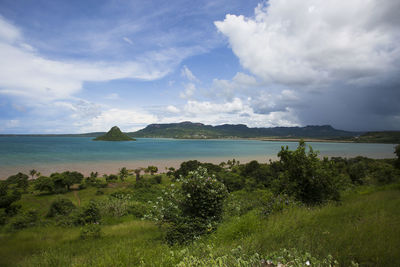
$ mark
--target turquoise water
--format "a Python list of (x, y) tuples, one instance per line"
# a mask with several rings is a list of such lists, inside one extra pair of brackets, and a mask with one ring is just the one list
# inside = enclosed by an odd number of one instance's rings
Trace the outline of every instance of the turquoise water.
[[(41, 164), (51, 164), (117, 161), (180, 159), (186, 160), (200, 158), (245, 158), (265, 156), (270, 157), (276, 156), (282, 145), (288, 145), (292, 150), (297, 147), (297, 142), (275, 142), (251, 140), (183, 140), (142, 138), (134, 142), (94, 142), (91, 137), (17, 137), (0, 137), (0, 168), (4, 166), (25, 166)], [(310, 144), (324, 156), (336, 156), (351, 157), (359, 155), (375, 158), (393, 158), (394, 145), (386, 144), (327, 143), (316, 142)]]

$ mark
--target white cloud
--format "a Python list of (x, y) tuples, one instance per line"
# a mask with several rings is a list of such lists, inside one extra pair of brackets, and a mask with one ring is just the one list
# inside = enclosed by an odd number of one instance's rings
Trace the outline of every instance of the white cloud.
[(233, 51), (244, 67), (265, 81), (290, 85), (303, 85), (340, 79), (355, 80), (376, 75), (391, 69), (400, 57), (399, 40), (399, 28), (389, 27), (381, 23), (376, 25), (377, 16), (392, 15), (394, 11), (388, 8), (389, 5), (400, 8), (400, 4), (392, 4), (396, 1), (389, 1), (381, 2), (376, 0), (366, 1), (356, 0), (340, 1), (328, 0), (324, 1), (308, 0), (271, 0), (266, 4), (260, 4), (255, 10), (255, 16), (251, 18), (227, 14), (224, 21), (218, 21), (214, 24), (228, 39)]
[(184, 66), (183, 67), (181, 71), (181, 76), (186, 78), (187, 79), (191, 82), (199, 82), (199, 80), (197, 78), (186, 65)]
[(241, 100), (242, 99), (236, 98), (231, 102), (221, 103), (214, 103), (207, 101), (200, 102), (198, 101), (188, 101), (183, 109), (187, 112), (191, 114), (200, 114), (198, 115), (204, 114), (227, 113), (238, 113), (243, 110), (243, 104)]
[(176, 107), (172, 105), (168, 105), (166, 108), (166, 111), (172, 113), (176, 113), (174, 114), (179, 113), (180, 113), (180, 109), (179, 109)]
[(128, 44), (133, 45), (133, 41), (129, 38), (127, 37), (123, 37), (123, 40), (128, 43)]
[(107, 99), (111, 100), (115, 100), (120, 99), (120, 96), (116, 93), (112, 93), (104, 97)]
[(186, 90), (180, 93), (180, 97), (186, 99), (190, 99), (194, 94), (196, 90), (196, 88), (195, 84), (191, 83), (186, 83), (188, 84), (184, 84), (185, 89)]
[(128, 78), (147, 80), (152, 80), (160, 78), (170, 72), (172, 66), (180, 62), (180, 60), (191, 51), (183, 51), (180, 57), (176, 55), (176, 51), (172, 49), (150, 53), (136, 61), (118, 62), (108, 62), (62, 61), (49, 59), (42, 56), (37, 52), (28, 44), (24, 43), (21, 35), (19, 29), (0, 17), (0, 93), (35, 99), (39, 101), (48, 101), (54, 99), (61, 99), (70, 97), (81, 90), (83, 82), (88, 81), (107, 81), (115, 79)]

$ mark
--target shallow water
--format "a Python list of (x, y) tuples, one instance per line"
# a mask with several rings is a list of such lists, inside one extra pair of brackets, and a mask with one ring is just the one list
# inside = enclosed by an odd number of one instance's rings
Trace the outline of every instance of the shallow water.
[[(15, 136), (13, 137), (0, 137), (0, 168), (5, 169), (9, 172), (23, 167), (25, 169), (30, 167), (54, 165), (58, 166), (75, 164), (96, 164), (116, 162), (156, 162), (177, 160), (202, 159), (218, 159), (225, 160), (234, 158), (239, 159), (244, 158), (249, 159), (253, 157), (257, 159), (264, 158), (275, 158), (281, 147), (288, 145), (290, 149), (296, 149), (298, 142), (284, 142), (249, 140), (187, 140), (140, 138), (133, 142), (110, 142), (94, 141), (89, 137), (37, 137)], [(353, 157), (359, 155), (374, 158), (394, 158), (394, 145), (390, 144), (332, 143), (314, 142), (309, 144), (323, 156), (332, 156)]]

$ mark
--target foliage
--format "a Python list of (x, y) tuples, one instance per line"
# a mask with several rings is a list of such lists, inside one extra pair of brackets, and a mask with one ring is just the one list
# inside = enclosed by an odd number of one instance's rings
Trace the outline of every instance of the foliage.
[[(191, 255), (188, 250), (184, 250), (181, 252), (184, 256), (182, 260), (175, 266), (182, 267), (199, 267), (218, 266), (222, 267), (235, 266), (285, 266), (290, 267), (311, 266), (328, 267), (337, 266), (338, 262), (330, 255), (326, 256), (325, 258), (319, 259), (306, 252), (301, 252), (295, 249), (282, 249), (278, 251), (270, 253), (264, 256), (257, 253), (249, 254), (244, 251), (241, 246), (231, 249), (227, 254), (219, 256), (215, 254), (213, 245), (202, 246), (202, 254), (208, 257), (198, 257)], [(355, 263), (350, 266), (357, 266)]]
[(114, 126), (104, 135), (96, 137), (96, 138), (92, 140), (97, 141), (136, 141), (134, 140), (136, 139), (132, 138), (126, 134), (121, 132), (121, 130), (116, 126)]
[(8, 183), (4, 181), (0, 181), (0, 209), (5, 209), (5, 212), (8, 213), (12, 204), (19, 200), (21, 197), (21, 193), (17, 190), (13, 189), (9, 189), (9, 185)]
[(27, 189), (29, 185), (28, 180), (29, 179), (28, 175), (27, 175), (20, 172), (18, 174), (10, 176), (6, 179), (6, 182), (10, 185), (15, 185), (16, 188), (25, 190)]
[(189, 172), (187, 177), (182, 177), (177, 181), (182, 183), (180, 188), (176, 188), (174, 183), (168, 190), (163, 191), (163, 196), (158, 197), (156, 203), (149, 202), (152, 208), (145, 217), (163, 223), (167, 223), (167, 229), (166, 238), (169, 244), (187, 242), (203, 234), (211, 232), (215, 229), (217, 222), (221, 219), (223, 210), (223, 202), (227, 196), (227, 192), (226, 187), (213, 176), (209, 176), (205, 168), (200, 167), (195, 171)]
[(119, 172), (119, 176), (122, 181), (126, 178), (128, 177), (129, 173), (129, 172), (126, 167), (122, 167), (124, 168), (121, 168)]
[(155, 166), (148, 166), (145, 170), (146, 173), (150, 173), (152, 175), (158, 171), (158, 168)]
[(36, 210), (30, 210), (19, 214), (11, 219), (9, 223), (10, 230), (19, 230), (25, 228), (30, 227), (35, 225), (38, 218), (38, 214)]
[(184, 198), (180, 205), (183, 213), (187, 216), (208, 219), (213, 218), (211, 219), (217, 221), (222, 217), (223, 202), (227, 196), (227, 191), (225, 185), (212, 176), (209, 176), (206, 168), (199, 167), (196, 171), (192, 172), (191, 171), (187, 177), (182, 178), (182, 188), (181, 188)]
[(397, 168), (399, 168), (400, 170), (400, 144), (395, 147), (395, 151), (394, 153), (396, 154), (397, 158), (395, 163)]
[(294, 151), (290, 151), (287, 146), (286, 148), (282, 147), (281, 151), (277, 154), (284, 170), (280, 175), (277, 188), (278, 193), (285, 193), (307, 204), (317, 204), (331, 200), (339, 200), (339, 181), (335, 179), (333, 165), (332, 163), (326, 160), (322, 161), (318, 159), (316, 151), (315, 153), (310, 146), (307, 154), (304, 141), (300, 141), (298, 148)]
[(63, 216), (69, 215), (76, 207), (75, 206), (72, 202), (71, 200), (64, 198), (59, 198), (51, 203), (49, 210), (46, 216), (48, 217)]
[(95, 201), (91, 200), (83, 209), (80, 213), (78, 218), (77, 216), (75, 223), (75, 224), (82, 225), (88, 224), (99, 223), (101, 219), (101, 213), (97, 203)]
[(113, 174), (111, 174), (107, 176), (106, 179), (107, 182), (117, 181), (118, 180), (118, 176)]
[(52, 178), (45, 176), (41, 176), (35, 180), (34, 183), (34, 188), (42, 192), (53, 193), (55, 188), (54, 182)]
[(81, 228), (80, 234), (80, 238), (83, 239), (96, 239), (101, 237), (102, 235), (102, 233), (101, 228), (99, 224), (87, 224)]

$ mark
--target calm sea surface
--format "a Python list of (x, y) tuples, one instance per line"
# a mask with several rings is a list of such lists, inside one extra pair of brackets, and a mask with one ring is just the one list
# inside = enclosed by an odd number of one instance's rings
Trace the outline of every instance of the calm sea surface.
[[(110, 142), (92, 141), (92, 138), (84, 137), (0, 137), (0, 168), (6, 166), (25, 166), (41, 164), (48, 164), (120, 161), (133, 161), (138, 160), (142, 161), (180, 159), (186, 160), (200, 158), (248, 158), (252, 156), (260, 158), (260, 156), (273, 157), (280, 151), (281, 146), (288, 145), (292, 150), (297, 147), (297, 142), (277, 142), (246, 140), (183, 140), (142, 138), (134, 142)], [(329, 143), (316, 142), (309, 144), (323, 156), (336, 156), (351, 157), (359, 155), (375, 158), (394, 158), (394, 145), (388, 144)]]

